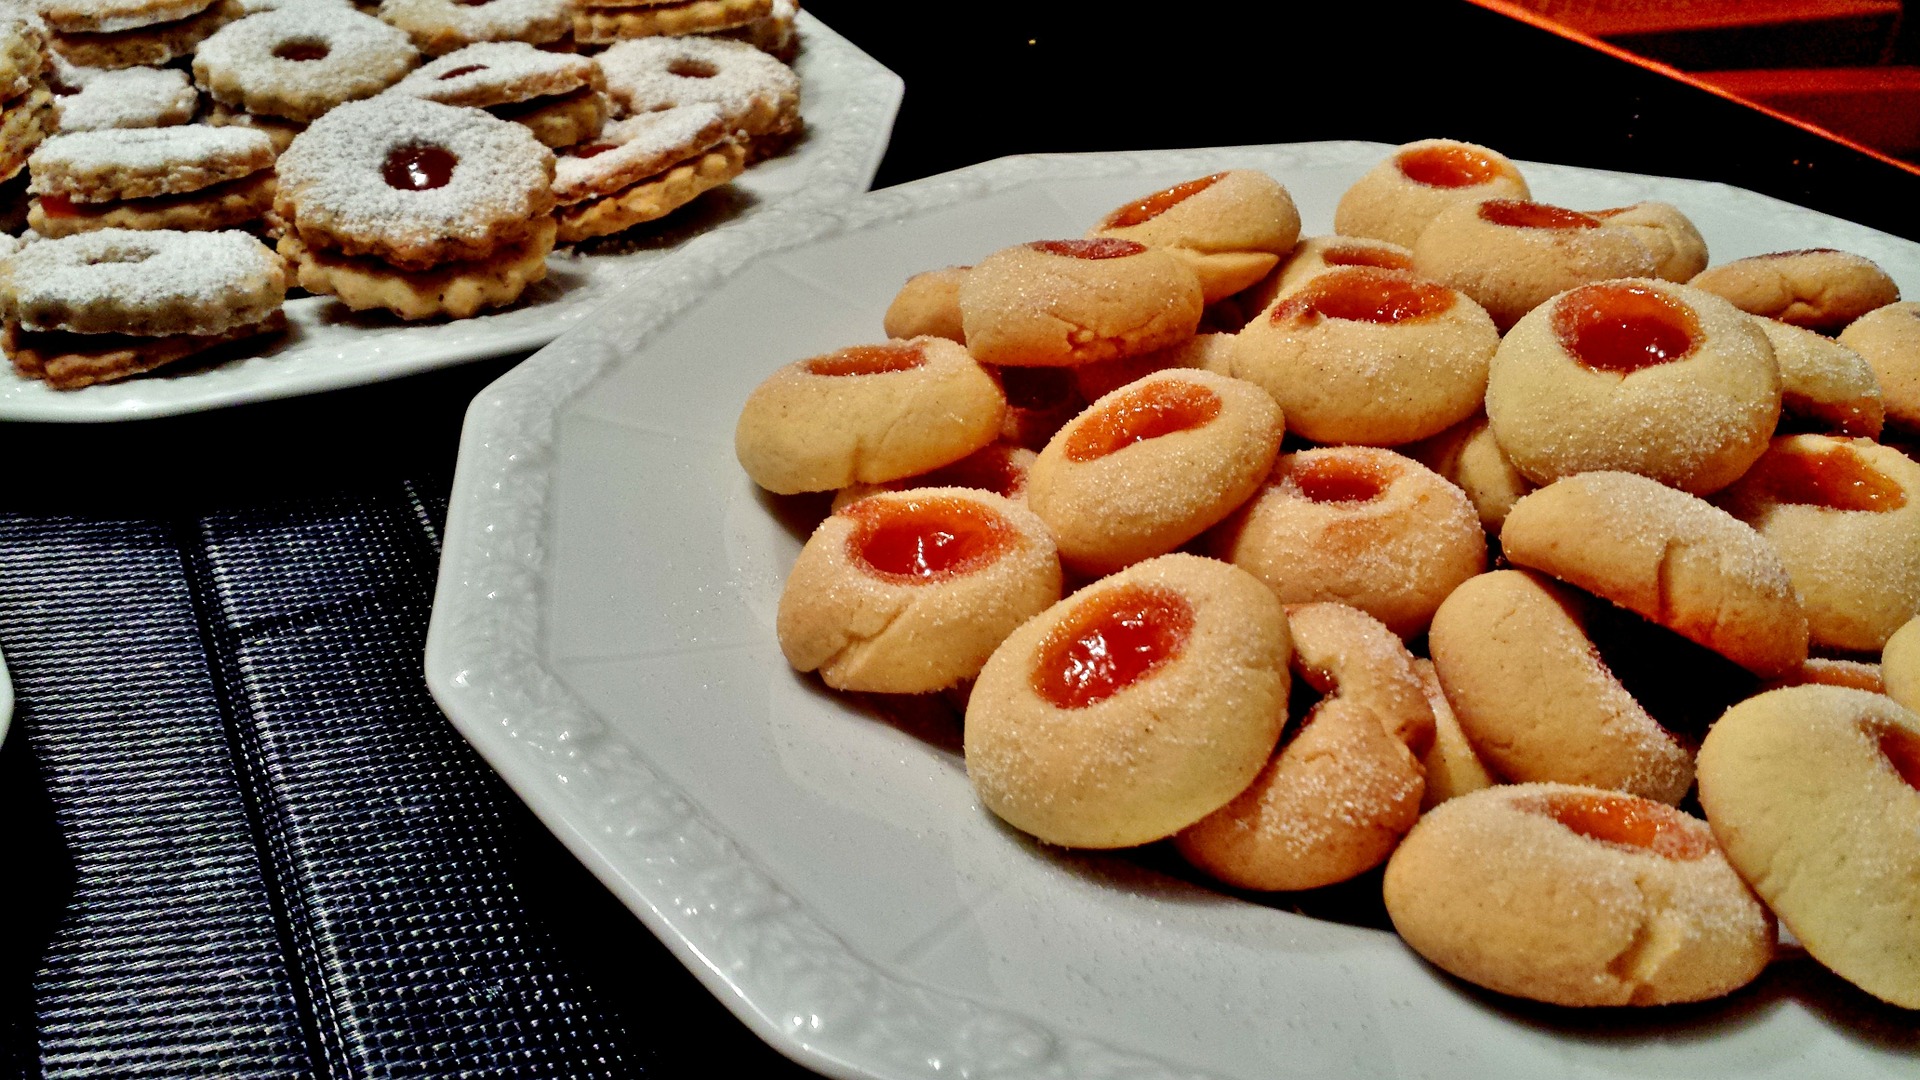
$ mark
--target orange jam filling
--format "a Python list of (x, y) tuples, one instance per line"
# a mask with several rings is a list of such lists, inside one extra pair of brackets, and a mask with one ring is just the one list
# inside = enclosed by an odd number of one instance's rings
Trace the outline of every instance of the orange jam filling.
[(445, 81), (454, 79), (464, 75), (479, 71), (486, 70), (487, 65), (471, 64), (457, 67), (438, 76), (439, 81)]
[(930, 471), (912, 480), (913, 487), (961, 487), (989, 492), (1010, 498), (1016, 496), (1025, 487), (1026, 473), (1012, 462), (1010, 446), (996, 443), (951, 464)]
[(1365, 267), (1403, 271), (1411, 271), (1411, 259), (1406, 255), (1386, 249), (1354, 245), (1332, 245), (1323, 250), (1321, 261), (1328, 266), (1351, 267)]
[(1207, 189), (1224, 177), (1225, 173), (1218, 173), (1209, 176), (1185, 182), (1155, 193), (1113, 211), (1101, 223), (1102, 228), (1121, 228), (1139, 225), (1156, 217), (1196, 194)]
[(804, 362), (806, 371), (811, 374), (828, 377), (884, 374), (912, 370), (925, 364), (925, 355), (917, 345), (888, 343), (885, 344), (852, 346), (827, 355), (810, 359)]
[(63, 195), (50, 194), (37, 196), (42, 214), (50, 218), (71, 217), (79, 215), (72, 200)]
[(1626, 374), (1686, 357), (1694, 350), (1702, 334), (1693, 310), (1658, 290), (1638, 284), (1602, 283), (1577, 288), (1564, 296), (1552, 311), (1552, 327), (1562, 347), (1579, 363), (1593, 370)]
[(1116, 238), (1096, 238), (1092, 239), (1035, 241), (1027, 245), (1031, 249), (1058, 256), (1090, 260), (1099, 260), (1132, 256), (1146, 250), (1145, 246), (1134, 241)]
[(1544, 814), (1580, 836), (1606, 843), (1644, 850), (1679, 862), (1701, 858), (1714, 850), (1714, 845), (1702, 829), (1691, 827), (1691, 819), (1664, 804), (1627, 795), (1572, 793), (1548, 794), (1516, 805), (1529, 812)]
[(1206, 425), (1218, 416), (1222, 406), (1221, 398), (1205, 386), (1183, 380), (1167, 379), (1144, 384), (1085, 417), (1068, 438), (1064, 452), (1069, 462), (1086, 462), (1105, 457), (1137, 443)]
[(1042, 412), (1061, 406), (1067, 402), (1073, 385), (1071, 376), (1066, 369), (1046, 367), (1009, 367), (996, 368), (1010, 408)]
[(1392, 478), (1370, 461), (1332, 456), (1301, 462), (1297, 459), (1291, 476), (1303, 496), (1315, 503), (1352, 503), (1372, 501), (1381, 497), (1390, 486)]
[(429, 190), (444, 187), (451, 179), (458, 160), (452, 153), (442, 147), (427, 145), (396, 147), (387, 156), (382, 169), (382, 177), (390, 187), (400, 190)]
[(1456, 294), (1444, 286), (1384, 271), (1357, 268), (1321, 274), (1275, 307), (1270, 319), (1275, 323), (1327, 318), (1387, 325), (1441, 315), (1454, 306)]
[(1491, 199), (1480, 203), (1477, 213), (1481, 219), (1492, 224), (1516, 228), (1551, 229), (1588, 229), (1601, 227), (1601, 221), (1589, 214), (1541, 203), (1508, 199)]
[(1505, 165), (1489, 156), (1466, 147), (1441, 145), (1403, 151), (1396, 159), (1399, 170), (1410, 180), (1428, 187), (1459, 188), (1483, 184), (1510, 173)]
[(1889, 725), (1880, 730), (1877, 742), (1879, 751), (1888, 761), (1896, 773), (1911, 787), (1920, 792), (1920, 737), (1900, 727)]
[(1848, 511), (1888, 512), (1906, 506), (1906, 494), (1897, 483), (1875, 469), (1850, 448), (1842, 445), (1817, 450), (1779, 449), (1768, 452), (1754, 467), (1765, 490), (1779, 502)]
[(280, 59), (298, 62), (306, 62), (324, 59), (330, 54), (330, 47), (324, 42), (308, 39), (283, 42), (272, 50), (272, 55)]
[(855, 519), (856, 526), (848, 542), (850, 555), (881, 577), (907, 584), (932, 583), (975, 572), (993, 563), (1012, 547), (1016, 534), (1012, 526), (990, 509), (974, 502), (955, 498), (898, 499), (869, 498), (855, 503), (842, 512)]
[(1179, 656), (1194, 626), (1194, 613), (1187, 599), (1168, 589), (1129, 584), (1110, 588), (1076, 605), (1050, 633), (1039, 650), (1030, 683), (1037, 694), (1059, 709), (1075, 709), (1095, 704), (1143, 680)]

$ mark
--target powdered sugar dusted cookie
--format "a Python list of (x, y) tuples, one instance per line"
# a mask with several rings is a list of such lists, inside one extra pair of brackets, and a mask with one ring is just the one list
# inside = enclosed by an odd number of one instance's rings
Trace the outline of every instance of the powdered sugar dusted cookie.
[(537, 46), (561, 40), (571, 28), (574, 4), (567, 0), (488, 0), (484, 3), (464, 3), (459, 0), (383, 0), (378, 9), (379, 18), (403, 30), (423, 54), (438, 56), (477, 42), (519, 41)]
[(58, 97), (54, 104), (55, 129), (62, 133), (118, 128), (156, 128), (185, 124), (192, 120), (199, 104), (199, 96), (185, 72), (175, 69), (141, 67), (95, 73), (77, 92)]
[(56, 196), (78, 203), (95, 203), (191, 192), (271, 168), (276, 160), (270, 139), (260, 133), (237, 128), (188, 125), (164, 128), (110, 129), (59, 135), (45, 141), (31, 157), (31, 192), (44, 197)]
[(717, 107), (699, 103), (631, 117), (610, 123), (599, 138), (588, 144), (572, 148), (558, 156), (553, 187), (555, 198), (562, 206), (613, 193), (723, 144), (730, 134), (723, 115)]
[(85, 68), (116, 69), (146, 65), (161, 66), (189, 56), (212, 34), (241, 15), (239, 0), (216, 0), (196, 14), (181, 19), (110, 32), (52, 32), (48, 41), (54, 50), (72, 64)]
[(398, 81), (420, 61), (418, 52), (403, 32), (370, 16), (331, 5), (287, 7), (250, 16), (226, 26), (202, 43), (193, 58), (194, 79), (218, 102), (250, 112), (308, 123), (340, 104), (374, 95)]
[(618, 42), (596, 57), (606, 76), (608, 93), (626, 114), (642, 114), (667, 107), (707, 102), (719, 107), (728, 122), (751, 138), (790, 134), (799, 127), (800, 82), (793, 70), (764, 52), (742, 43), (700, 36), (642, 38)]
[(6, 318), (31, 331), (64, 331), (77, 334), (210, 335), (259, 321), (280, 305), (286, 288), (283, 262), (251, 236), (235, 231), (194, 233), (104, 230), (57, 240), (45, 240), (26, 245), (8, 259), (5, 281), (0, 283), (0, 306)]
[(213, 0), (36, 0), (34, 7), (47, 26), (62, 33), (108, 33), (135, 29), (189, 18), (207, 9)]

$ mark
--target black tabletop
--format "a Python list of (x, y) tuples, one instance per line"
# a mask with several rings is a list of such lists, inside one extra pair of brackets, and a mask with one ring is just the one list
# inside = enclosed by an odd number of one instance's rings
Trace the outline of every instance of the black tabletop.
[[(102, 426), (0, 425), (0, 453), (12, 463), (0, 526), (0, 638), (19, 697), (15, 725), (0, 755), (18, 906), (7, 937), (0, 1052), (20, 1076), (696, 1076), (734, 1067), (758, 1076), (808, 1075), (751, 1036), (524, 808), (439, 715), (421, 681), (421, 655), (462, 412), (475, 393), (522, 358), (511, 356), (364, 388), (170, 419)], [(982, 2), (947, 9), (807, 0), (807, 10), (905, 78), (906, 96), (876, 187), (1013, 153), (1443, 136), (1485, 143), (1518, 158), (1725, 181), (1917, 239), (1920, 175), (1641, 66), (1468, 3), (1329, 5), (1305, 22), (1294, 5), (1218, 4), (1184, 8)]]

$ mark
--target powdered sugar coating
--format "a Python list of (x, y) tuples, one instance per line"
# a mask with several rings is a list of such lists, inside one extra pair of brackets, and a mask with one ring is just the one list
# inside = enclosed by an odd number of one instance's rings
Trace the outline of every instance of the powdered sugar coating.
[(65, 133), (108, 129), (168, 127), (190, 122), (200, 100), (186, 73), (178, 69), (132, 68), (95, 73), (77, 93), (55, 99), (56, 129)]
[[(635, 116), (609, 124), (596, 141), (560, 156), (555, 167), (553, 193), (558, 203), (569, 204), (616, 191), (715, 146), (726, 139), (729, 132), (720, 109), (710, 104), (696, 104)], [(580, 151), (598, 151), (587, 157)]]
[(244, 16), (291, 7), (322, 6), (353, 8), (352, 0), (235, 0)]
[(599, 87), (602, 83), (600, 68), (593, 58), (541, 49), (522, 42), (480, 42), (441, 56), (410, 73), (389, 91), (447, 104), (486, 107), (525, 101), (541, 96), (562, 95), (586, 86)]
[(118, 128), (58, 135), (45, 141), (30, 158), (31, 182), (28, 190), (41, 195), (61, 195), (79, 202), (101, 202), (194, 191), (273, 166), (274, 156), (271, 139), (263, 133), (242, 128), (183, 125), (164, 128)]
[(0, 101), (9, 100), (27, 92), (34, 85), (34, 79), (44, 67), (48, 56), (45, 33), (36, 22), (23, 13), (0, 12)]
[[(221, 29), (201, 44), (192, 61), (195, 78), (219, 102), (254, 112), (309, 122), (341, 103), (371, 96), (396, 82), (418, 63), (420, 55), (404, 33), (360, 12), (323, 3), (282, 8), (245, 17)], [(290, 59), (275, 54), (294, 45), (323, 46), (326, 54), (314, 59)]]
[[(405, 267), (423, 268), (450, 259), (479, 257), (528, 233), (531, 220), (552, 210), (553, 155), (524, 128), (481, 111), (396, 95), (343, 105), (308, 127), (280, 159), (278, 210), (308, 244), (383, 258)], [(457, 159), (447, 184), (420, 191), (392, 187), (381, 174), (392, 152), (422, 146), (443, 148)]]
[(9, 274), (0, 288), (0, 310), (29, 330), (146, 335), (215, 334), (260, 321), (282, 304), (286, 285), (285, 263), (255, 238), (241, 231), (182, 232), (106, 229), (60, 239), (39, 241), (20, 248), (8, 261)]
[(404, 31), (425, 54), (438, 56), (472, 43), (490, 41), (519, 41), (537, 45), (557, 41), (572, 27), (573, 0), (492, 0), (479, 4), (460, 3), (456, 0), (384, 0), (378, 11), (379, 18)]
[(62, 33), (114, 33), (189, 18), (207, 9), (213, 0), (38, 0), (35, 6), (46, 25)]
[(777, 129), (782, 119), (792, 124), (801, 86), (793, 69), (748, 44), (699, 36), (641, 38), (620, 42), (598, 55), (610, 95), (627, 113), (640, 114), (671, 106), (707, 102), (715, 105), (751, 135)]

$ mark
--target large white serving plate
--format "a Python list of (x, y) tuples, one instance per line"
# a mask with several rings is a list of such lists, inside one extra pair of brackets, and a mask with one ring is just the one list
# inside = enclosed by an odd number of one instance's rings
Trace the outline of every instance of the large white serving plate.
[(582, 321), (630, 278), (656, 265), (692, 235), (750, 218), (765, 209), (790, 202), (838, 199), (867, 189), (884, 153), (904, 89), (900, 78), (804, 11), (797, 23), (803, 45), (794, 66), (801, 79), (805, 135), (790, 151), (749, 168), (736, 182), (708, 194), (662, 223), (645, 242), (586, 256), (565, 249), (549, 257), (549, 277), (512, 308), (470, 319), (407, 325), (381, 314), (356, 315), (325, 297), (305, 297), (287, 303), (291, 332), (261, 350), (211, 366), (188, 367), (73, 391), (54, 391), (40, 382), (0, 372), (0, 420), (95, 422), (157, 417), (354, 386), (536, 348)]
[[(735, 415), (750, 389), (778, 364), (881, 336), (881, 312), (905, 277), (1031, 239), (1079, 235), (1104, 211), (1160, 187), (1228, 167), (1261, 167), (1290, 187), (1310, 233), (1329, 231), (1337, 196), (1390, 148), (1344, 143), (1005, 159), (828, 207), (767, 216), (690, 244), (639, 287), (505, 376), (475, 399), (466, 419), (426, 660), (427, 682), (452, 721), (571, 848), (755, 1031), (800, 1062), (837, 1077), (1583, 1077), (1911, 1077), (1917, 1041), (1909, 1017), (1881, 1009), (1802, 959), (1781, 963), (1756, 986), (1722, 1003), (1647, 1012), (1549, 1010), (1496, 999), (1436, 974), (1387, 933), (1313, 919), (1183, 882), (1124, 855), (1074, 855), (1043, 849), (998, 824), (972, 797), (951, 719), (886, 720), (785, 665), (772, 630), (778, 594), (819, 501), (770, 499), (745, 479), (731, 451)], [(1833, 246), (1874, 258), (1911, 294), (1920, 286), (1920, 245), (1722, 185), (1522, 163), (1540, 200), (1595, 209), (1656, 197), (1680, 205), (1702, 229), (1717, 261), (1773, 250)]]

